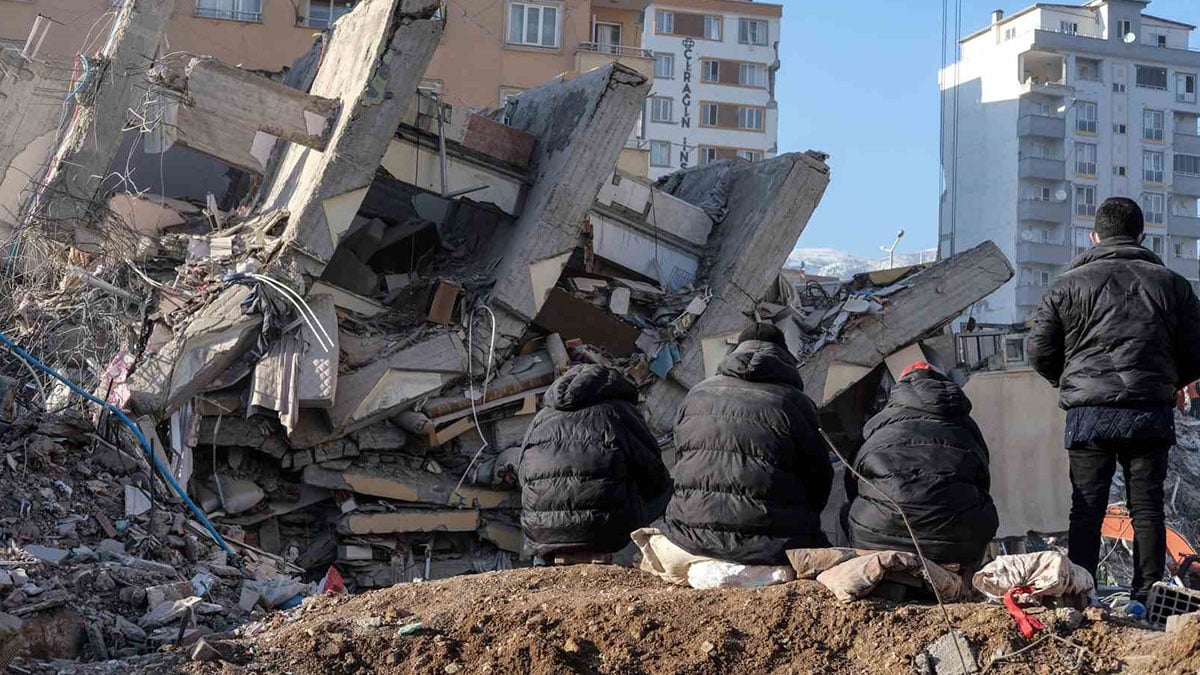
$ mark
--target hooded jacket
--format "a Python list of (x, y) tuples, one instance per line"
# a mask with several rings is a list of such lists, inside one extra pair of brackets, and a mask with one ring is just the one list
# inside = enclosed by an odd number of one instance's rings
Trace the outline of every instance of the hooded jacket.
[(892, 389), (887, 406), (864, 427), (864, 443), (854, 459), (854, 468), (876, 487), (859, 483), (848, 517), (854, 546), (875, 550), (917, 551), (901, 516), (875, 488), (899, 503), (907, 516), (924, 555), (935, 562), (978, 564), (998, 527), (998, 515), (990, 493), (989, 453), (981, 432), (969, 415), (972, 405), (958, 385), (938, 373), (920, 369), (901, 378)]
[(1128, 237), (1111, 237), (1075, 258), (1043, 298), (1034, 319), (1028, 342), (1030, 363), (1041, 375), (1059, 388), (1060, 405), (1066, 409), (1085, 406), (1110, 406), (1134, 408), (1164, 408), (1174, 404), (1176, 392), (1200, 376), (1200, 304), (1188, 280), (1165, 267), (1159, 257)]
[(820, 528), (820, 514), (829, 496), (833, 473), (828, 453), (817, 432), (816, 408), (804, 392), (795, 357), (775, 344), (748, 339), (721, 362), (716, 375), (699, 383), (687, 394), (675, 422), (675, 442), (678, 458), (672, 470), (674, 490), (665, 515), (664, 532), (674, 544), (692, 553), (747, 564), (786, 564), (786, 549), (829, 545)]
[(652, 521), (658, 514), (648, 513), (647, 503), (667, 495), (671, 483), (655, 439), (636, 407), (638, 392), (619, 370), (595, 365), (581, 365), (571, 369), (552, 384), (544, 396), (544, 407), (536, 416), (526, 437), (518, 474), (522, 493), (522, 528), (536, 555), (544, 557), (566, 553), (613, 553), (630, 544), (630, 533)]

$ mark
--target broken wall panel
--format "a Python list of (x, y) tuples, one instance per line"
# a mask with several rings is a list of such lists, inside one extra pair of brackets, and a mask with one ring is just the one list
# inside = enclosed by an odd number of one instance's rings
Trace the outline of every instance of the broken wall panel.
[(334, 471), (311, 465), (304, 468), (302, 479), (304, 483), (333, 490), (343, 490), (405, 502), (435, 504), (474, 509), (499, 509), (520, 508), (520, 493), (507, 492), (480, 488), (465, 484), (456, 491), (454, 482), (441, 479), (427, 472), (418, 470), (408, 471), (393, 465), (389, 468), (380, 467), (369, 469), (355, 466), (343, 471)]
[(17, 50), (0, 49), (0, 119), (5, 121), (0, 127), (0, 225), (4, 228), (0, 233), (7, 237), (8, 231), (19, 222), (22, 203), (31, 194), (31, 190), (52, 150), (55, 130), (59, 121), (58, 116), (46, 114), (40, 107), (44, 101), (38, 92), (54, 89), (57, 85), (50, 70), (43, 64), (25, 60)]
[(658, 429), (669, 429), (685, 392), (705, 377), (705, 361), (711, 362), (726, 351), (725, 341), (752, 321), (753, 312), (777, 281), (779, 271), (806, 225), (829, 183), (829, 169), (819, 155), (791, 153), (748, 165), (720, 162), (679, 172), (668, 178), (664, 189), (699, 207), (716, 195), (723, 198), (726, 216), (714, 226), (707, 245), (707, 266), (701, 268), (698, 283), (708, 285), (713, 295), (706, 308), (681, 344), (681, 358), (666, 378), (656, 383), (646, 394), (650, 421)]
[(532, 162), (534, 181), (496, 274), (496, 284), (488, 301), (497, 318), (497, 334), (504, 339), (497, 352), (507, 354), (538, 312), (578, 242), (585, 214), (594, 202), (603, 181), (611, 175), (625, 142), (641, 111), (650, 84), (644, 76), (615, 62), (569, 80), (555, 81), (525, 92), (505, 110), (510, 125), (533, 134), (538, 139)]
[(889, 295), (883, 314), (860, 314), (856, 323), (844, 330), (841, 340), (826, 345), (802, 365), (802, 376), (807, 392), (819, 405), (832, 400), (858, 381), (857, 377), (835, 376), (840, 372), (868, 372), (883, 363), (886, 358), (945, 326), (974, 303), (988, 295), (1013, 277), (1013, 270), (1007, 258), (993, 242), (989, 241), (939, 262), (902, 281), (907, 287)]
[(360, 535), (429, 532), (468, 532), (476, 530), (480, 524), (479, 513), (473, 510), (457, 509), (406, 509), (394, 512), (370, 513), (354, 513), (343, 517), (336, 526), (339, 533)]
[(406, 108), (416, 99), (418, 86), (442, 34), (442, 22), (432, 18), (437, 5), (415, 0), (366, 0), (336, 22), (308, 94), (340, 101), (341, 111), (324, 152), (290, 143), (283, 150), (277, 169), (265, 178), (260, 210), (286, 209), (290, 215), (285, 235), (288, 249), (299, 254), (295, 259), (310, 276), (319, 276), (353, 220)]

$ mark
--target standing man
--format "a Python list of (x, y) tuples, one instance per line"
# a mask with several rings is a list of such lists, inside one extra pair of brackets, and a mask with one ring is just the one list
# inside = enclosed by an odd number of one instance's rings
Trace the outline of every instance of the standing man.
[(1124, 197), (1107, 199), (1098, 209), (1091, 238), (1094, 247), (1075, 258), (1041, 301), (1028, 342), (1031, 365), (1059, 389), (1060, 405), (1067, 410), (1065, 443), (1068, 450), (1073, 493), (1068, 546), (1070, 559), (1095, 575), (1098, 564), (1100, 533), (1116, 464), (1122, 465), (1134, 530), (1133, 599), (1144, 602), (1153, 584), (1162, 578), (1165, 557), (1164, 488), (1169, 450), (1175, 440), (1173, 409), (1177, 391), (1200, 376), (1200, 304), (1188, 280), (1165, 267), (1158, 256), (1140, 245), (1143, 239), (1143, 214), (1137, 203)]
[(816, 407), (804, 393), (797, 361), (789, 351), (782, 332), (772, 324), (758, 323), (741, 332), (736, 349), (719, 364), (717, 374), (696, 385), (687, 395), (676, 418), (674, 439), (679, 457), (672, 470), (673, 493), (666, 511), (663, 532), (672, 543), (692, 554), (745, 564), (787, 565), (786, 549), (829, 546), (819, 520), (830, 493), (833, 473), (828, 451), (818, 433)]

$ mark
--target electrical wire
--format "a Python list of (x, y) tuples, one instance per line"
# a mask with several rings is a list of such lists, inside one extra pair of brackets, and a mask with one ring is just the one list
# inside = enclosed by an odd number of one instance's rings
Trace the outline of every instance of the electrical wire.
[[(472, 311), (468, 328), (468, 381), (473, 381), (473, 372), (474, 355), (473, 348), (474, 318), (476, 313), (482, 309), (490, 315), (492, 327), (488, 355), (486, 362), (482, 394), (479, 399), (486, 403), (487, 392), (490, 384), (497, 332), (497, 322), (494, 312), (485, 305), (479, 305)], [(490, 445), (483, 433), (479, 420), (476, 399), (468, 395), (475, 429), (481, 441), (481, 446), (467, 465), (454, 490), (448, 497), (448, 504), (452, 504), (455, 497), (478, 460)]]
[[(952, 620), (931, 575), (928, 561), (924, 555), (918, 540), (902, 507), (886, 493), (856, 470), (841, 453), (823, 428), (818, 428), (818, 432), (829, 448), (843, 463), (847, 471), (868, 486), (872, 488), (891, 506), (898, 512), (914, 546), (916, 554), (921, 562), (926, 578), (938, 604), (949, 631), (953, 637), (955, 630)], [(967, 665), (966, 657), (963, 653), (958, 639), (954, 639), (955, 648), (961, 662), (962, 672), (973, 672)]]
[(171, 472), (154, 452), (150, 442), (132, 420), (116, 406), (91, 394), (52, 368), (46, 365), (19, 347), (4, 333), (0, 332), (0, 343), (30, 365), (62, 382), (75, 393), (89, 401), (106, 409), (131, 430), (141, 445), (147, 457), (170, 487), (200, 521), (209, 534), (222, 549), (233, 556), (237, 554), (218, 532), (204, 513), (187, 494), (186, 490), (181, 487)]
[[(306, 316), (303, 312), (308, 311), (306, 322), (313, 331), (325, 352), (331, 351), (334, 346), (334, 341), (319, 320), (315, 312), (303, 297), (286, 285), (268, 276), (256, 274), (246, 274), (245, 276), (267, 284), (277, 289), (290, 299), (300, 313), (302, 318)], [(320, 342), (323, 336), (325, 342)]]

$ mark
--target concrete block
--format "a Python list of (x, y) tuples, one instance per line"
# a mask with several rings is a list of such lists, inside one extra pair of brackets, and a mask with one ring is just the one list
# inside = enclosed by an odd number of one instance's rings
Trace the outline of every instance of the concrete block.
[(399, 511), (376, 513), (353, 513), (342, 517), (337, 526), (339, 532), (345, 534), (383, 534), (425, 532), (467, 532), (476, 530), (480, 524), (480, 518), (477, 511), (469, 509), (405, 509)]
[(463, 147), (482, 153), (501, 161), (524, 167), (528, 165), (535, 146), (535, 137), (527, 132), (511, 127), (481, 115), (472, 114), (468, 117), (465, 134), (461, 142)]
[(306, 467), (302, 475), (302, 481), (307, 484), (334, 490), (344, 490), (406, 502), (449, 505), (461, 508), (494, 509), (520, 508), (520, 493), (483, 489), (465, 484), (455, 492), (456, 481), (433, 475), (425, 471), (407, 469), (393, 464), (371, 469), (356, 467), (340, 472), (330, 471), (317, 466)]

